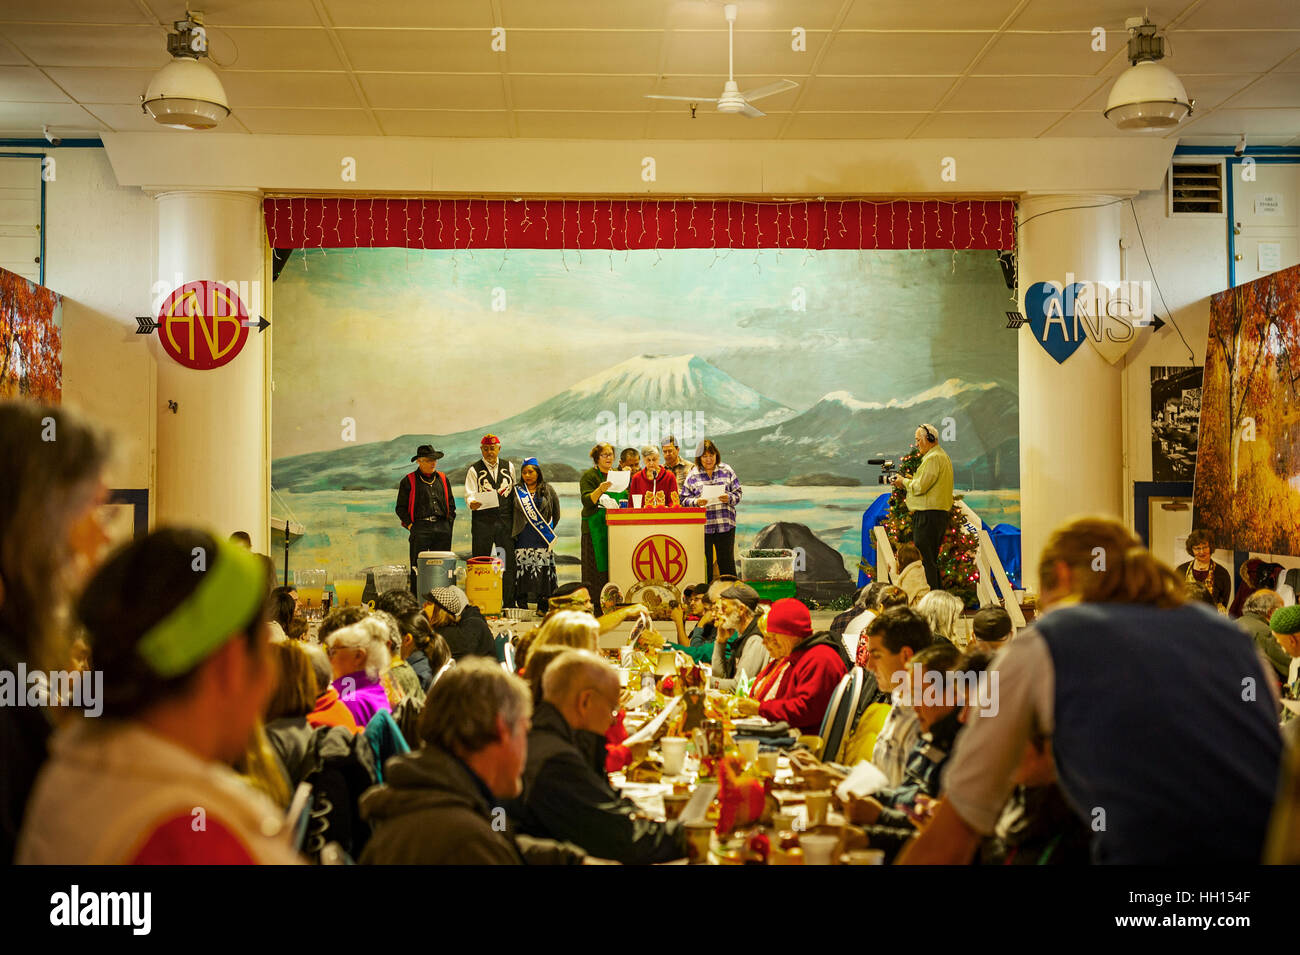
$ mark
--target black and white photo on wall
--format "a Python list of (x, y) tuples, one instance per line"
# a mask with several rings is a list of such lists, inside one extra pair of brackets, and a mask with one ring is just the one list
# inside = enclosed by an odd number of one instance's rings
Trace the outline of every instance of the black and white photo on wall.
[(1203, 366), (1151, 366), (1151, 381), (1152, 481), (1193, 481), (1197, 454)]

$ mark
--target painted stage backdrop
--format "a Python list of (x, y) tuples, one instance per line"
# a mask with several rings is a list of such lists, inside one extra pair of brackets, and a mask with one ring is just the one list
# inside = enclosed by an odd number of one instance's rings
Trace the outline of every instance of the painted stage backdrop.
[(62, 367), (62, 296), (11, 271), (0, 268), (0, 397), (23, 397), (56, 405), (61, 401)]
[(338, 577), (378, 563), (406, 563), (408, 538), (394, 514), (396, 490), (419, 443), (431, 443), (447, 453), (439, 465), (460, 488), (453, 547), (468, 557), (470, 522), (462, 481), (485, 432), (500, 435), (503, 459), (536, 456), (562, 499), (557, 549), (561, 580), (577, 578), (579, 539), (577, 480), (597, 439), (623, 449), (676, 436), (686, 457), (703, 436), (712, 438), (744, 484), (737, 547), (750, 547), (756, 532), (778, 520), (802, 524), (838, 552), (856, 580), (862, 511), (884, 490), (867, 458), (901, 458), (921, 421), (944, 428), (958, 488), (987, 523), (1019, 522), (1017, 341), (1002, 319), (1010, 299), (994, 252), (676, 250), (612, 252), (537, 250), (458, 252), (386, 249), (295, 251), (273, 286), (273, 516), (302, 522), (306, 536), (291, 550), (291, 567), (325, 566)]
[(1294, 266), (1212, 296), (1194, 492), (1194, 527), (1210, 530), (1218, 547), (1274, 555), (1300, 555), (1300, 324), (1300, 266)]

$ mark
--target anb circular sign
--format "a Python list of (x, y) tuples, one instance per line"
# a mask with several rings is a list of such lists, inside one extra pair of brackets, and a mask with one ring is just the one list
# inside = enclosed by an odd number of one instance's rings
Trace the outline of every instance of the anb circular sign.
[(213, 281), (193, 281), (185, 284), (174, 290), (163, 302), (158, 315), (158, 336), (163, 350), (182, 366), (197, 370), (208, 370), (222, 367), (234, 359), (244, 347), (249, 335), (247, 308), (236, 293), (224, 284)]
[(687, 555), (681, 543), (675, 538), (660, 533), (645, 538), (636, 546), (631, 559), (634, 576), (639, 580), (655, 580), (675, 584), (679, 583), (685, 576), (687, 565)]

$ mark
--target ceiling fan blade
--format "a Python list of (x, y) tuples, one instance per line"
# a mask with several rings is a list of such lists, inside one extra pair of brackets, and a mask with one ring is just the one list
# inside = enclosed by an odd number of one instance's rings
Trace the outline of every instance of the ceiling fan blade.
[(650, 98), (662, 100), (677, 101), (699, 103), (715, 103), (719, 101), (718, 98), (683, 96), (675, 96), (655, 94), (645, 94), (643, 98)]
[(747, 91), (742, 91), (740, 95), (749, 102), (792, 89), (798, 86), (794, 81), (783, 80)]
[(767, 114), (746, 102), (743, 107), (742, 114), (750, 118), (757, 118), (766, 116)]

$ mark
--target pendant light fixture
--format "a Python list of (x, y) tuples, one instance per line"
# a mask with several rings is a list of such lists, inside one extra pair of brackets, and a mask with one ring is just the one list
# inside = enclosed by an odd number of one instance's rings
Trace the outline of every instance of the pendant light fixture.
[(1189, 99), (1182, 83), (1172, 71), (1157, 62), (1164, 57), (1164, 41), (1157, 33), (1156, 27), (1144, 18), (1131, 18), (1125, 23), (1129, 30), (1128, 55), (1131, 65), (1116, 81), (1111, 89), (1104, 115), (1121, 130), (1160, 132), (1174, 128), (1193, 112), (1194, 101)]
[(173, 59), (155, 75), (141, 99), (142, 109), (160, 124), (171, 128), (200, 130), (214, 128), (230, 113), (224, 88), (214, 71), (204, 60), (208, 54), (207, 37), (202, 13), (187, 11), (186, 19), (173, 23), (177, 32), (167, 35), (167, 48)]

